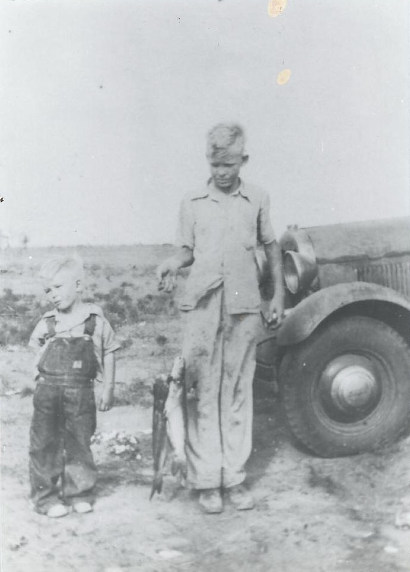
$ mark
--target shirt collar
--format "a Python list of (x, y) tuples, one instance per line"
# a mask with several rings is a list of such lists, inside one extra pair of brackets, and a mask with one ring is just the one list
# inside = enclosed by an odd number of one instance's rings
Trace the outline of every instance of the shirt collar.
[(77, 310), (74, 314), (65, 315), (64, 313), (60, 312), (56, 309), (53, 309), (44, 314), (43, 318), (48, 318), (55, 317), (56, 323), (60, 323), (67, 329), (83, 324), (90, 315), (90, 309), (88, 304), (82, 304)]
[[(210, 197), (213, 200), (219, 202), (219, 198), (221, 193), (222, 192), (216, 189), (213, 183), (212, 178), (210, 178), (207, 183), (207, 186), (200, 191), (196, 194), (191, 197), (191, 200), (193, 200)], [(250, 200), (250, 197), (245, 187), (245, 183), (240, 179), (240, 183), (238, 188), (229, 196), (241, 195), (248, 200)]]

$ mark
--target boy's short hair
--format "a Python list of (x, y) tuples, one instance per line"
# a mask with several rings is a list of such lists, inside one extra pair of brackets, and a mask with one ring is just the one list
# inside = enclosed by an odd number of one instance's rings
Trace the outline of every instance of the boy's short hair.
[(57, 257), (47, 260), (42, 266), (39, 273), (40, 277), (43, 281), (51, 280), (59, 271), (66, 271), (72, 275), (75, 280), (83, 280), (84, 274), (83, 262), (79, 256), (69, 256), (67, 257)]
[(239, 124), (231, 123), (220, 123), (215, 126), (208, 132), (207, 139), (207, 157), (211, 157), (227, 151), (228, 148), (233, 148), (234, 152), (243, 155), (245, 154), (245, 136), (243, 128)]

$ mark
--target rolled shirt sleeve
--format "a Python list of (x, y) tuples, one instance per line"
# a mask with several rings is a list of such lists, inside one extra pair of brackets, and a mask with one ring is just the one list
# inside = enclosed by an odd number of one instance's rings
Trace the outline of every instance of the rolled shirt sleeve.
[(272, 243), (276, 239), (274, 231), (271, 223), (270, 214), (270, 199), (268, 194), (264, 192), (261, 198), (261, 202), (257, 222), (258, 242), (264, 245)]
[(37, 379), (38, 375), (38, 364), (43, 353), (46, 347), (47, 336), (48, 332), (47, 325), (44, 319), (40, 319), (40, 320), (35, 327), (29, 339), (28, 346), (33, 352), (34, 357), (32, 366), (33, 368), (33, 379)]
[(99, 367), (96, 378), (97, 381), (102, 381), (104, 377), (104, 357), (108, 354), (116, 351), (121, 348), (121, 346), (116, 339), (115, 334), (110, 324), (101, 311), (99, 315), (97, 315), (96, 327), (93, 336), (94, 347)]
[(194, 219), (191, 202), (186, 196), (182, 201), (180, 207), (179, 214), (176, 237), (176, 246), (183, 247), (187, 247), (193, 250), (195, 245), (194, 226)]
[(42, 318), (37, 324), (34, 329), (30, 337), (28, 344), (29, 348), (36, 350), (38, 350), (44, 346), (46, 341), (47, 330), (47, 326), (45, 321)]
[(101, 335), (102, 341), (102, 349), (103, 355), (113, 352), (121, 348), (121, 346), (116, 339), (115, 334), (111, 326), (106, 318), (102, 316), (102, 331)]

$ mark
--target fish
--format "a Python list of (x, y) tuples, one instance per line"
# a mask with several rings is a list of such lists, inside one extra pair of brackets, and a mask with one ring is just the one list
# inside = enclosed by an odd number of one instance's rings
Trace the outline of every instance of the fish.
[(167, 440), (166, 419), (164, 410), (169, 391), (169, 385), (167, 376), (162, 375), (155, 380), (153, 388), (154, 403), (153, 408), (152, 446), (154, 470), (154, 475), (150, 497), (150, 501), (156, 492), (161, 494), (163, 478), (162, 473), (165, 464), (167, 451), (166, 450)]
[(160, 494), (162, 490), (164, 467), (172, 451), (171, 474), (186, 479), (185, 437), (186, 433), (186, 412), (184, 390), (184, 378), (185, 364), (183, 358), (178, 356), (174, 361), (170, 376), (161, 375), (155, 381), (153, 390), (154, 396), (152, 442), (153, 453), (154, 475), (150, 496), (150, 501), (156, 492)]
[(167, 436), (172, 449), (172, 455), (171, 472), (173, 476), (179, 475), (185, 479), (186, 477), (186, 462), (185, 447), (186, 425), (186, 413), (184, 383), (184, 378), (185, 364), (183, 358), (178, 356), (175, 360), (170, 376), (169, 391), (167, 400), (165, 404), (165, 414), (167, 422)]

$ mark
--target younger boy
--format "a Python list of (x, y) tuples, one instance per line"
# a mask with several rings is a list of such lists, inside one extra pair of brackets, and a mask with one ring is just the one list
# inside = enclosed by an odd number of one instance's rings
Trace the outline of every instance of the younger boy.
[(211, 177), (207, 185), (185, 196), (181, 204), (177, 244), (180, 248), (175, 256), (163, 262), (158, 269), (159, 284), (167, 291), (172, 291), (178, 268), (192, 265), (181, 307), (186, 313), (183, 353), (186, 365), (185, 382), (190, 395), (194, 392), (197, 399), (187, 399), (187, 427), (186, 450), (188, 465), (188, 483), (199, 492), (199, 504), (206, 513), (220, 513), (223, 509), (222, 492), (224, 491), (238, 510), (253, 509), (253, 497), (242, 484), (245, 478), (244, 466), (250, 454), (252, 445), (252, 384), (255, 366), (256, 333), (259, 320), (260, 300), (257, 278), (256, 249), (258, 242), (263, 245), (275, 291), (270, 307), (268, 319), (281, 319), (284, 306), (284, 292), (280, 251), (271, 226), (269, 210), (269, 196), (263, 191), (242, 181), (239, 176), (240, 170), (248, 158), (244, 150), (244, 134), (240, 126), (233, 124), (219, 124), (208, 133), (207, 156), (210, 167)]
[[(98, 306), (81, 301), (83, 275), (82, 262), (75, 258), (51, 259), (40, 269), (46, 295), (55, 308), (45, 313), (33, 331), (29, 344), (38, 351), (36, 386), (33, 401), (34, 408), (30, 432), (29, 468), (31, 488), (31, 501), (35, 511), (53, 518), (68, 515), (71, 506), (74, 511), (84, 513), (92, 511), (93, 501), (93, 488), (96, 482), (97, 472), (90, 447), (91, 438), (96, 428), (96, 409), (93, 385), (93, 380), (103, 381), (102, 395), (99, 404), (99, 411), (109, 411), (113, 402), (115, 375), (115, 352), (119, 347), (111, 327)], [(57, 490), (58, 480), (61, 486)]]

